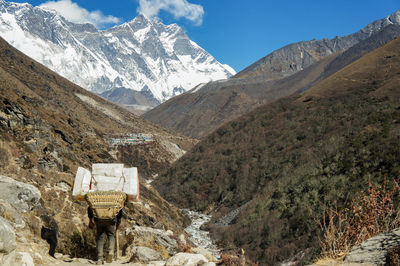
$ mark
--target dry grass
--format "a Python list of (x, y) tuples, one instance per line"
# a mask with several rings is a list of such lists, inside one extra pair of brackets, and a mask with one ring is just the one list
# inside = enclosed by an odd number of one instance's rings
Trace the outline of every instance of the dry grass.
[(323, 239), (320, 240), (322, 251), (321, 256), (330, 259), (342, 259), (354, 246), (359, 244), (365, 240), (381, 233), (398, 227), (400, 223), (399, 216), (399, 209), (395, 209), (393, 201), (395, 191), (399, 188), (395, 185), (391, 191), (386, 191), (386, 179), (383, 184), (375, 187), (370, 182), (367, 191), (361, 191), (360, 195), (352, 200), (349, 207), (341, 210), (336, 207), (330, 207), (325, 212), (320, 226), (323, 232)]

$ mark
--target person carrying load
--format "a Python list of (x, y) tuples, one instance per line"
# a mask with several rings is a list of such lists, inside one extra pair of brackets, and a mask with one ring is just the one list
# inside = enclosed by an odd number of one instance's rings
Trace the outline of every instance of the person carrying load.
[[(104, 264), (104, 249), (105, 235), (108, 239), (108, 244), (106, 256), (106, 263), (112, 263), (115, 245), (116, 233), (121, 223), (122, 213), (122, 208), (126, 200), (126, 194), (122, 192), (92, 192), (85, 195), (88, 203), (89, 203), (88, 211), (89, 223), (89, 228), (95, 229), (97, 252), (97, 264)], [(117, 246), (117, 253), (118, 251), (118, 244)]]
[(122, 209), (127, 201), (139, 200), (139, 179), (138, 172), (136, 167), (128, 168), (124, 168), (123, 164), (93, 164), (91, 172), (79, 166), (74, 182), (73, 195), (74, 200), (86, 201), (88, 204), (89, 229), (95, 227), (97, 251), (97, 264), (104, 264), (103, 252), (105, 237), (107, 234), (108, 244), (106, 258), (106, 262), (111, 262), (113, 258), (115, 243), (117, 247), (117, 259), (119, 253), (117, 229), (121, 223), (122, 213)]

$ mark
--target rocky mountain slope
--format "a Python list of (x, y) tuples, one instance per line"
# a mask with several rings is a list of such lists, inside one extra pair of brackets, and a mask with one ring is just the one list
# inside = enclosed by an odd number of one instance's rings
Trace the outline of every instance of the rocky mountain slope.
[[(166, 167), (194, 145), (194, 141), (185, 137), (178, 136), (156, 126), (66, 80), (37, 62), (24, 55), (0, 38), (0, 195), (0, 265), (17, 265), (24, 258), (37, 264), (53, 265), (59, 262), (47, 256), (48, 244), (40, 238), (41, 225), (59, 232), (58, 246), (56, 251), (69, 256), (94, 259), (94, 239), (93, 232), (87, 228), (87, 207), (85, 203), (73, 201), (71, 192), (76, 171), (79, 165), (91, 170), (91, 163), (105, 163), (122, 162), (127, 166), (138, 166), (141, 181), (141, 201), (130, 203), (125, 207), (125, 216), (121, 234), (121, 250), (128, 250), (130, 245), (147, 246), (158, 250), (165, 260), (180, 251), (177, 240), (181, 233), (186, 240), (183, 229), (189, 222), (179, 209), (165, 201), (145, 180), (157, 174), (159, 170)], [(110, 139), (116, 136), (123, 136), (127, 133), (144, 134), (151, 135), (153, 141), (147, 144), (110, 146)], [(154, 231), (147, 234), (150, 239), (140, 235), (133, 238), (138, 232), (125, 231), (134, 227), (138, 230), (162, 230), (161, 234), (168, 234), (168, 238), (160, 236), (174, 244), (168, 252), (168, 246), (155, 243)]]
[[(54, 11), (32, 6), (28, 4), (19, 4), (0, 0), (0, 35), (12, 45), (34, 59), (73, 82), (88, 90), (99, 94), (107, 91), (106, 98), (110, 93), (117, 94), (123, 89), (130, 93), (130, 97), (125, 99), (124, 104), (135, 105), (142, 109), (152, 107), (203, 82), (226, 78), (235, 73), (233, 69), (216, 61), (213, 57), (191, 40), (177, 24), (167, 25), (149, 19), (143, 15), (139, 15), (131, 21), (109, 29), (100, 31), (90, 24), (76, 24), (68, 21)], [(118, 100), (114, 95), (109, 99)]]
[(205, 138), (155, 181), (155, 185), (162, 195), (181, 206), (200, 209), (213, 214), (214, 218), (209, 227), (215, 237), (225, 244), (244, 249), (249, 256), (263, 265), (276, 265), (292, 257), (300, 257), (300, 264), (311, 261), (318, 251), (320, 227), (318, 223), (326, 206), (334, 202), (340, 208), (370, 182), (381, 185), (386, 176), (389, 182), (400, 175), (400, 89), (400, 38), (366, 55), (315, 85), (303, 93), (285, 97), (257, 109), (224, 125)]
[[(258, 106), (270, 102), (299, 90), (302, 91), (310, 87), (318, 81), (329, 76), (368, 52), (399, 36), (400, 17), (400, 11), (388, 17), (370, 24), (360, 31), (354, 34), (330, 40), (327, 39), (296, 43), (277, 50), (228, 80), (213, 82), (201, 85), (186, 93), (172, 99), (144, 114), (143, 117), (153, 122), (182, 133), (188, 136), (199, 138), (206, 136), (220, 126), (238, 116), (246, 113)], [(342, 56), (339, 54), (353, 46), (351, 51)]]
[(357, 32), (349, 35), (332, 39), (324, 39), (320, 40), (304, 41), (288, 45), (275, 51), (261, 59), (235, 75), (237, 77), (249, 77), (262, 76), (266, 79), (274, 79), (290, 75), (304, 69), (325, 57), (338, 52), (344, 51), (363, 40), (380, 31), (384, 28), (390, 25), (400, 25), (400, 10), (382, 19), (373, 22)]

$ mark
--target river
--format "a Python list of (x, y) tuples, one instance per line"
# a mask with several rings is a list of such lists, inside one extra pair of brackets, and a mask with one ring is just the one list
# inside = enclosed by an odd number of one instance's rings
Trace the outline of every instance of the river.
[(221, 257), (221, 252), (213, 242), (209, 235), (209, 231), (201, 230), (200, 227), (209, 221), (210, 221), (211, 217), (210, 215), (206, 215), (201, 213), (185, 209), (184, 208), (183, 212), (188, 215), (192, 222), (185, 230), (190, 236), (190, 240), (197, 246), (201, 247), (209, 251), (218, 259)]

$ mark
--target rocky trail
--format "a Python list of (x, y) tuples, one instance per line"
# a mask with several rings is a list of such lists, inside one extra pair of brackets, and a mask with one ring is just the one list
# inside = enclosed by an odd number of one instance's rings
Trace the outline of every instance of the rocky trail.
[[(57, 186), (53, 188), (59, 202), (58, 214), (48, 213), (42, 202), (45, 193), (51, 192), (49, 187), (43, 190), (48, 192), (40, 191), (36, 186), (15, 180), (9, 177), (0, 175), (0, 265), (23, 265), (27, 266), (40, 265), (92, 265), (96, 263), (93, 259), (94, 235), (93, 231), (86, 228), (85, 221), (85, 216), (75, 217), (68, 212), (75, 203), (70, 202), (70, 196), (59, 197)], [(139, 266), (150, 265), (154, 266), (193, 265), (215, 265), (219, 262), (220, 252), (213, 244), (207, 232), (200, 229), (201, 225), (208, 221), (211, 217), (188, 210), (183, 211), (193, 221), (185, 230), (180, 232), (176, 229), (172, 230), (158, 224), (157, 217), (152, 217), (152, 211), (156, 211), (156, 203), (142, 198), (143, 202), (135, 202), (136, 218), (134, 222), (130, 221), (131, 217), (127, 217), (118, 232), (120, 243), (119, 249), (120, 253), (119, 259), (106, 265), (134, 265)], [(81, 231), (78, 241), (66, 237), (64, 233), (58, 233), (58, 247), (54, 258), (49, 255), (49, 244), (40, 236), (41, 226), (51, 227), (52, 223), (67, 217), (78, 224)], [(153, 225), (144, 223), (138, 218), (153, 220)], [(68, 246), (70, 253), (62, 252)], [(76, 251), (77, 247), (83, 251)], [(150, 184), (145, 184), (148, 189)]]
[[(216, 265), (215, 263), (220, 257), (220, 252), (209, 236), (208, 232), (200, 229), (203, 224), (209, 221), (211, 217), (194, 211), (184, 210), (184, 213), (188, 215), (192, 221), (191, 225), (184, 230), (189, 234), (189, 240), (196, 246), (191, 249), (193, 253), (179, 252), (177, 253), (166, 261), (161, 260), (162, 257), (154, 250), (146, 247), (133, 247), (131, 254), (123, 256), (111, 263), (104, 263), (108, 265), (127, 265), (125, 264), (140, 266), (186, 265)], [(55, 266), (56, 265), (68, 265), (72, 266), (85, 265), (95, 265), (96, 261), (83, 258), (70, 258), (69, 256), (58, 253), (56, 255), (56, 259), (52, 259)], [(150, 228), (140, 228), (138, 227), (133, 230), (142, 231), (151, 234), (155, 233), (168, 242), (168, 236), (172, 233), (167, 231), (157, 230)], [(180, 238), (180, 242), (187, 242), (182, 234)], [(137, 258), (140, 261), (132, 262), (133, 257)]]

